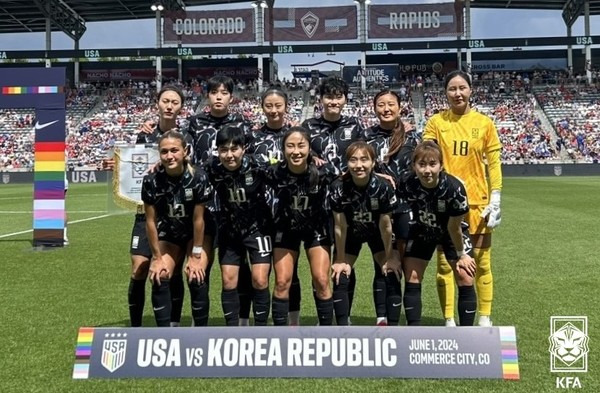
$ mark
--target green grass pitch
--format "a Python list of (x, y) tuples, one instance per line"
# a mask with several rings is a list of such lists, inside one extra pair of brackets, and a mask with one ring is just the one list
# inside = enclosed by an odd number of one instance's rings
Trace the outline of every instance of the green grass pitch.
[[(84, 326), (128, 326), (126, 295), (130, 271), (128, 246), (133, 217), (133, 213), (119, 214), (110, 207), (107, 184), (72, 184), (67, 197), (70, 245), (66, 248), (47, 251), (32, 251), (32, 185), (0, 185), (0, 326), (1, 373), (0, 392), (188, 392), (192, 391), (231, 392), (356, 392), (360, 391), (463, 392), (551, 392), (556, 390), (556, 376), (578, 376), (585, 391), (596, 392), (600, 391), (600, 281), (598, 252), (600, 221), (600, 177), (548, 177), (544, 178), (505, 178), (502, 205), (502, 224), (494, 235), (493, 266), (495, 285), (493, 319), (495, 326), (512, 325), (516, 326), (521, 381), (485, 380), (313, 379), (269, 379), (71, 380), (78, 327)], [(548, 348), (549, 322), (552, 315), (588, 316), (590, 347), (588, 373), (551, 374)], [(352, 320), (356, 324), (374, 324), (374, 315), (371, 293), (372, 263), (365, 250), (356, 265), (358, 281)], [(434, 280), (434, 265), (425, 274), (423, 319), (425, 324), (442, 325)], [(301, 276), (303, 281), (302, 324), (314, 325), (316, 321), (306, 260), (301, 258)], [(224, 324), (219, 300), (220, 283), (217, 267), (211, 285), (211, 325)], [(153, 320), (148, 295), (145, 325), (152, 326)], [(189, 297), (187, 293), (183, 324), (190, 324)]]

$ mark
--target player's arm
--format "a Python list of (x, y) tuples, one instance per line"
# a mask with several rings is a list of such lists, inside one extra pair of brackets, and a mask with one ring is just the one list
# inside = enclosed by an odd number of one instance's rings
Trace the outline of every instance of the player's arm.
[(335, 254), (335, 259), (332, 268), (332, 276), (337, 285), (339, 282), (339, 278), (341, 274), (345, 274), (350, 277), (351, 267), (346, 261), (346, 257), (345, 246), (347, 234), (347, 221), (343, 212), (333, 212), (334, 218), (334, 225), (335, 247), (336, 247)]
[(196, 280), (200, 283), (204, 281), (206, 269), (208, 264), (208, 258), (203, 248), (205, 224), (204, 221), (204, 214), (205, 206), (202, 204), (196, 204), (193, 213), (193, 238), (191, 250), (188, 254), (188, 262), (186, 268), (189, 282)]
[(152, 259), (149, 271), (149, 278), (153, 283), (160, 284), (160, 275), (164, 270), (168, 275), (168, 269), (166, 263), (163, 261), (159, 243), (158, 233), (156, 219), (156, 211), (155, 206), (144, 202), (144, 206), (146, 218), (146, 229), (148, 240), (152, 254)]
[(467, 272), (471, 276), (475, 276), (476, 266), (475, 260), (465, 252), (462, 235), (462, 231), (461, 222), (463, 221), (464, 215), (452, 216), (448, 219), (447, 230), (458, 257), (457, 268), (461, 268)]
[(428, 140), (437, 140), (437, 127), (436, 127), (434, 118), (430, 118), (427, 122), (423, 133), (422, 138), (423, 141)]

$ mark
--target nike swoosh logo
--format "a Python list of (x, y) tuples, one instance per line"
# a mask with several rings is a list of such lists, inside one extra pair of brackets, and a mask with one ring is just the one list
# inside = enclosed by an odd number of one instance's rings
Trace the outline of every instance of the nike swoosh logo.
[(53, 121), (41, 124), (40, 124), (38, 120), (35, 125), (35, 130), (40, 130), (46, 127), (58, 122), (58, 120), (54, 120), (56, 121)]
[(334, 303), (340, 302), (343, 300), (341, 299), (336, 299), (335, 298)]
[(261, 311), (263, 312), (256, 312), (256, 315), (261, 315), (266, 313), (266, 311)]
[(228, 312), (230, 313), (225, 313), (224, 316), (228, 316), (234, 313), (232, 312)]
[(161, 307), (154, 307), (153, 309), (154, 311), (158, 311), (162, 310), (167, 306), (163, 306)]
[(393, 308), (394, 307), (397, 307), (401, 305), (403, 303), (397, 303), (399, 304), (392, 303)]
[(489, 282), (484, 282), (481, 284), (486, 285), (492, 284), (490, 283), (493, 281), (487, 281)]
[(475, 313), (477, 311), (475, 310), (465, 310), (466, 313), (471, 314)]

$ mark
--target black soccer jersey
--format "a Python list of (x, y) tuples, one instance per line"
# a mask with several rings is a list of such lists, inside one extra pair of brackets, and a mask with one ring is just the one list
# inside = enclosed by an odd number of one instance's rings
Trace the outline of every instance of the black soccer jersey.
[(469, 209), (466, 190), (462, 182), (455, 177), (445, 172), (440, 172), (438, 185), (432, 189), (428, 189), (422, 186), (415, 173), (411, 172), (405, 174), (403, 181), (399, 184), (397, 189), (400, 199), (409, 206), (412, 216), (410, 223), (410, 233), (409, 238), (419, 238), (429, 242), (439, 241), (447, 232), (447, 225), (450, 217), (460, 216), (468, 213)]
[(189, 239), (193, 237), (193, 214), (196, 204), (205, 204), (209, 199), (212, 192), (212, 188), (204, 171), (197, 167), (193, 174), (186, 168), (183, 175), (177, 178), (171, 178), (162, 168), (145, 176), (142, 185), (142, 200), (147, 204), (155, 206), (159, 238), (166, 237), (172, 239)]
[(348, 226), (348, 233), (352, 233), (356, 237), (361, 239), (369, 237), (375, 231), (379, 234), (379, 221), (382, 214), (392, 213), (397, 204), (397, 199), (391, 186), (384, 180), (373, 174), (370, 179), (366, 188), (358, 188), (354, 183), (351, 178), (345, 180), (339, 179), (335, 180), (331, 187), (330, 197), (331, 209), (335, 212), (343, 212), (345, 216)]
[[(420, 141), (419, 136), (414, 132), (409, 132), (405, 134), (405, 141), (401, 148), (391, 157), (387, 161), (387, 166), (393, 176), (398, 178), (402, 173), (411, 169), (413, 151)], [(374, 148), (378, 163), (386, 162), (386, 157), (389, 151), (391, 135), (392, 131), (381, 128), (378, 124), (365, 130), (361, 137)]]
[[(162, 135), (165, 131), (160, 129), (160, 125), (157, 125), (152, 133), (138, 132), (136, 140), (136, 144), (153, 144), (157, 143)], [(182, 133), (185, 139), (186, 143), (190, 148), (190, 153), (189, 157), (193, 162), (194, 156), (193, 151), (194, 141), (192, 135), (189, 133), (187, 128), (179, 128), (178, 130)]]
[(271, 223), (271, 214), (268, 206), (272, 203), (268, 193), (266, 193), (265, 168), (261, 165), (251, 156), (245, 155), (239, 168), (234, 171), (230, 171), (223, 167), (218, 159), (213, 159), (206, 165), (208, 177), (215, 190), (220, 208), (218, 214), (220, 230), (231, 230), (238, 234), (245, 234), (257, 229), (263, 229)]
[(360, 139), (362, 133), (362, 129), (356, 118), (352, 117), (343, 116), (336, 122), (330, 122), (321, 117), (308, 119), (303, 122), (302, 126), (309, 130), (310, 136), (311, 149), (314, 154), (332, 164), (336, 169), (340, 173), (346, 170), (347, 164), (345, 157), (346, 150), (351, 143)]
[(258, 161), (269, 164), (275, 164), (284, 160), (282, 141), (284, 135), (289, 127), (284, 127), (278, 130), (269, 128), (267, 125), (263, 125), (259, 130), (254, 131), (252, 141), (248, 146), (246, 152), (249, 154), (253, 154)]
[(209, 113), (201, 113), (190, 118), (189, 125), (189, 133), (193, 136), (196, 163), (201, 164), (206, 163), (210, 157), (217, 156), (216, 135), (219, 130), (226, 126), (233, 126), (238, 127), (244, 130), (244, 134), (250, 139), (252, 134), (251, 129), (251, 125), (240, 115), (231, 113), (224, 117), (219, 118), (213, 116)]
[(315, 228), (320, 228), (327, 224), (329, 216), (326, 202), (328, 197), (329, 187), (335, 178), (335, 168), (330, 164), (326, 164), (318, 168), (318, 180), (311, 188), (310, 183), (310, 176), (308, 172), (303, 174), (297, 175), (289, 171), (286, 161), (269, 168), (266, 174), (268, 183), (272, 188), (277, 201), (274, 216), (274, 223), (277, 229), (288, 231), (302, 231)]

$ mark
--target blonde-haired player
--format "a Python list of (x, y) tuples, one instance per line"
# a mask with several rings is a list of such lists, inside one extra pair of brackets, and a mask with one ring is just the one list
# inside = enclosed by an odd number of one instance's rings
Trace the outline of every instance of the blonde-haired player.
[[(464, 181), (470, 205), (468, 216), (469, 230), (473, 244), (475, 259), (477, 264), (476, 283), (480, 326), (492, 326), (490, 318), (493, 295), (493, 278), (491, 268), (491, 240), (492, 230), (500, 224), (500, 206), (502, 179), (500, 156), (502, 146), (493, 121), (488, 117), (472, 109), (470, 105), (470, 97), (472, 92), (471, 77), (466, 73), (458, 70), (449, 73), (445, 78), (444, 85), (449, 108), (433, 116), (427, 123), (423, 138), (437, 141), (442, 150), (446, 171)], [(437, 279), (439, 296), (447, 326), (455, 326), (454, 317), (454, 280), (452, 270), (442, 253), (438, 252), (438, 270)], [(489, 178), (486, 175), (486, 166)]]

